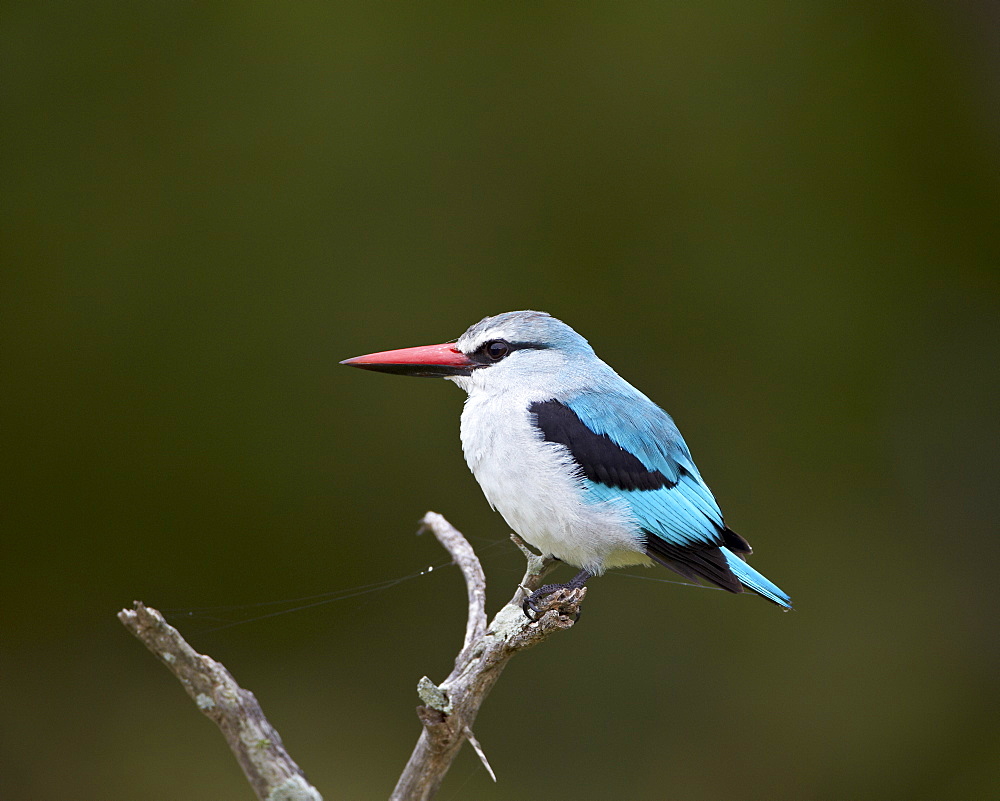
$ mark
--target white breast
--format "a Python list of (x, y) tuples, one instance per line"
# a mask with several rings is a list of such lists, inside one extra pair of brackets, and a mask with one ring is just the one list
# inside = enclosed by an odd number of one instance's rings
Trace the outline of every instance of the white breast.
[(596, 574), (607, 568), (650, 563), (643, 551), (642, 536), (624, 503), (595, 503), (587, 499), (582, 480), (575, 476), (575, 465), (564, 446), (544, 441), (532, 424), (528, 407), (532, 399), (515, 392), (490, 395), (473, 391), (463, 410), (461, 428), (462, 445), (466, 460), (491, 505), (523, 539), (543, 552)]

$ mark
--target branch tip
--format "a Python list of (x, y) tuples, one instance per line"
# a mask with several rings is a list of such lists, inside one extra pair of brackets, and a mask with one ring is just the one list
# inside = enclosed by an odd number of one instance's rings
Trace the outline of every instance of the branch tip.
[(290, 799), (297, 801), (322, 801), (319, 792), (309, 784), (301, 770), (284, 749), (280, 735), (267, 719), (253, 694), (239, 686), (226, 668), (211, 658), (200, 654), (192, 648), (176, 629), (168, 624), (158, 610), (135, 601), (132, 610), (124, 609), (117, 614), (123, 625), (155, 655), (182, 684), (199, 709), (219, 726), (257, 797), (263, 801)]
[(481, 745), (473, 733), (469, 726), (465, 726), (463, 731), (467, 739), (480, 759), (482, 763), (492, 779), (494, 783), (497, 783), (497, 777), (488, 760), (483, 750)]

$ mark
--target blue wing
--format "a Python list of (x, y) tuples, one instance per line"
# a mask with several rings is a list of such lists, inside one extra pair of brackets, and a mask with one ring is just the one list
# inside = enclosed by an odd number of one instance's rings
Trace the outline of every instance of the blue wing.
[(532, 404), (530, 409), (544, 438), (565, 445), (581, 469), (588, 492), (597, 500), (624, 499), (647, 538), (647, 555), (687, 577), (705, 578), (729, 591), (741, 592), (743, 584), (777, 603), (788, 606), (786, 594), (742, 561), (742, 555), (751, 552), (749, 544), (726, 526), (716, 500), (702, 478), (681, 435), (670, 416), (641, 393), (625, 383), (625, 389), (581, 394), (562, 402), (553, 400)]

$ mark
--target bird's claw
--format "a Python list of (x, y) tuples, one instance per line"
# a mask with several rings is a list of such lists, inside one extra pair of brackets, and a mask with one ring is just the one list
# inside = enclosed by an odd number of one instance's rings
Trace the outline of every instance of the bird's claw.
[(525, 615), (530, 621), (535, 622), (542, 616), (543, 610), (539, 609), (535, 603), (532, 596), (528, 596), (522, 604), (522, 609)]

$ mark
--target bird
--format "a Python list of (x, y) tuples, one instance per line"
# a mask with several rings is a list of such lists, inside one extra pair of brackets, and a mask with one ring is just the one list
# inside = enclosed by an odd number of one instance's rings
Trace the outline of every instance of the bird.
[(727, 527), (716, 499), (702, 477), (681, 434), (671, 416), (602, 361), (587, 340), (567, 324), (543, 311), (521, 310), (486, 317), (449, 343), (378, 352), (344, 360), (341, 364), (385, 373), (449, 379), (467, 393), (459, 427), (465, 460), (491, 506), (524, 541), (545, 553), (580, 570), (570, 582), (545, 585), (523, 601), (525, 615), (534, 619), (542, 599), (559, 589), (578, 589), (610, 568), (663, 565), (689, 580), (706, 582), (736, 594), (748, 589), (788, 611), (791, 597), (745, 561), (752, 550), (746, 539)]

